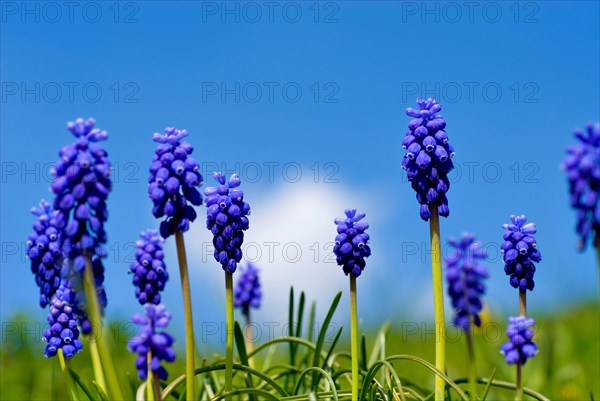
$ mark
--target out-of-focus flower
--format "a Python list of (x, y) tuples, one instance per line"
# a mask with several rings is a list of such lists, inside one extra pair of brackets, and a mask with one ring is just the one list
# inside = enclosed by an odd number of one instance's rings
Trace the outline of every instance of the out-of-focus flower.
[(481, 298), (485, 292), (485, 286), (483, 282), (488, 276), (487, 268), (480, 263), (487, 255), (473, 234), (463, 233), (461, 239), (457, 241), (452, 237), (447, 242), (454, 252), (444, 258), (447, 269), (446, 276), (448, 283), (448, 292), (452, 301), (452, 305), (455, 310), (454, 324), (466, 331), (471, 330), (471, 318), (478, 328), (482, 323), (479, 314), (482, 308)]
[(585, 132), (578, 129), (574, 131), (574, 136), (579, 140), (578, 144), (567, 147), (567, 156), (562, 165), (566, 172), (569, 183), (570, 198), (571, 206), (577, 211), (577, 224), (576, 228), (580, 238), (579, 249), (584, 250), (590, 234), (600, 235), (600, 204), (599, 200), (600, 192), (600, 123), (593, 124), (589, 122)]
[(176, 358), (176, 354), (172, 347), (174, 340), (172, 336), (166, 332), (156, 330), (166, 328), (171, 318), (171, 314), (166, 309), (164, 305), (155, 305), (148, 303), (144, 305), (145, 317), (136, 313), (133, 317), (133, 322), (140, 326), (138, 334), (129, 341), (128, 346), (129, 350), (138, 354), (135, 364), (138, 371), (138, 377), (146, 380), (148, 371), (148, 353), (151, 353), (150, 370), (156, 372), (161, 380), (166, 380), (168, 377), (168, 371), (161, 365), (163, 361), (168, 362), (174, 362)]
[(536, 322), (532, 319), (523, 316), (517, 317), (509, 317), (509, 324), (506, 333), (510, 340), (501, 346), (501, 352), (504, 354), (507, 364), (511, 365), (515, 364), (524, 365), (528, 360), (536, 355), (538, 351), (538, 347), (533, 341), (534, 332), (531, 328)]
[(234, 307), (240, 308), (245, 315), (248, 316), (250, 307), (256, 308), (260, 307), (262, 295), (258, 273), (258, 269), (251, 263), (247, 263), (245, 267), (241, 269), (241, 274), (234, 290)]

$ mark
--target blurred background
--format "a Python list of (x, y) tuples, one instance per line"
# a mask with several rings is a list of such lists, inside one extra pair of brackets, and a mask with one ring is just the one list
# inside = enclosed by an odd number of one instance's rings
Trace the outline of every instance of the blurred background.
[[(34, 219), (28, 210), (42, 198), (50, 199), (51, 167), (59, 148), (73, 139), (64, 124), (78, 117), (93, 117), (111, 135), (105, 145), (113, 165), (113, 191), (110, 195), (106, 268), (107, 321), (115, 325), (120, 347), (131, 334), (127, 321), (139, 309), (128, 272), (139, 231), (159, 227), (146, 194), (149, 164), (155, 148), (151, 134), (170, 126), (187, 129), (208, 186), (213, 171), (238, 172), (252, 212), (244, 250), (246, 259), (259, 265), (264, 295), (263, 307), (253, 317), (262, 326), (261, 339), (285, 334), (289, 286), (317, 301), (321, 318), (336, 291), (347, 289), (347, 282), (332, 256), (333, 220), (351, 206), (364, 211), (370, 224), (373, 254), (359, 283), (359, 310), (366, 331), (375, 331), (385, 320), (392, 320), (393, 349), (429, 357), (433, 309), (430, 281), (429, 226), (419, 218), (418, 204), (401, 168), (401, 144), (409, 119), (404, 112), (419, 97), (435, 97), (442, 105), (448, 134), (456, 150), (449, 194), (450, 218), (441, 220), (442, 240), (465, 231), (476, 233), (488, 251), (489, 278), (486, 299), (488, 322), (496, 334), (481, 334), (482, 369), (503, 364), (498, 345), (504, 340), (505, 316), (518, 313), (518, 293), (509, 286), (499, 251), (503, 225), (511, 214), (526, 214), (538, 227), (537, 239), (543, 257), (536, 274), (536, 288), (528, 298), (529, 314), (539, 322), (540, 353), (535, 374), (525, 384), (564, 399), (599, 397), (598, 265), (594, 247), (578, 253), (574, 211), (569, 208), (566, 176), (560, 169), (565, 147), (573, 142), (572, 129), (600, 119), (600, 6), (597, 1), (453, 2), (368, 2), (354, 1), (290, 2), (104, 1), (74, 2), (4, 1), (0, 3), (1, 158), (0, 229), (1, 256), (0, 289), (2, 398), (34, 398), (49, 393), (30, 394), (32, 380), (45, 382), (41, 373), (8, 389), (9, 373), (25, 358), (50, 375), (40, 339), (47, 312), (38, 307), (38, 292), (26, 258), (26, 241)], [(204, 208), (199, 208), (199, 217), (186, 236), (199, 348), (221, 350), (220, 326), (224, 315), (223, 273), (212, 257), (211, 235), (204, 227)], [(165, 246), (171, 277), (162, 301), (174, 312), (172, 331), (183, 344), (183, 317), (174, 241), (171, 237)], [(463, 373), (461, 342), (450, 345), (456, 375)], [(346, 325), (347, 296), (333, 321)], [(497, 378), (512, 380), (512, 370), (504, 370)]]

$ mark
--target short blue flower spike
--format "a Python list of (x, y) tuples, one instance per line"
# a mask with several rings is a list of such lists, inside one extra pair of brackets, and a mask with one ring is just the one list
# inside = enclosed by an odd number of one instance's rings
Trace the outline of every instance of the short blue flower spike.
[(351, 274), (355, 277), (360, 276), (366, 265), (365, 258), (369, 257), (371, 253), (371, 249), (368, 245), (370, 238), (366, 231), (369, 227), (368, 223), (361, 221), (366, 215), (361, 212), (357, 212), (356, 209), (347, 209), (345, 212), (346, 218), (337, 218), (333, 220), (337, 227), (337, 234), (333, 250), (336, 257), (337, 264), (343, 267), (343, 270), (346, 275)]

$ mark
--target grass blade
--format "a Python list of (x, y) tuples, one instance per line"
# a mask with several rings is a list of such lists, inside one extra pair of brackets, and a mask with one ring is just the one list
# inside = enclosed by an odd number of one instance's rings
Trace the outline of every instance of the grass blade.
[(69, 367), (69, 371), (75, 381), (86, 395), (88, 397), (90, 401), (97, 401), (97, 398), (95, 398), (91, 390), (85, 384), (81, 379), (79, 375), (71, 369)]
[[(323, 322), (323, 325), (319, 333), (315, 347), (313, 362), (313, 366), (316, 367), (320, 366), (320, 359), (321, 353), (327, 332), (327, 328), (328, 328), (331, 322), (333, 316), (341, 298), (343, 292), (339, 291), (335, 297)], [(314, 375), (313, 384), (317, 380), (316, 373)], [(314, 384), (313, 385), (313, 391), (316, 391)]]

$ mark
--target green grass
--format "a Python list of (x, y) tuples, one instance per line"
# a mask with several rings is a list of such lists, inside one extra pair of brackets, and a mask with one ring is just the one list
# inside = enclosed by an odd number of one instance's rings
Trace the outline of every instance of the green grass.
[[(536, 340), (540, 349), (539, 354), (524, 366), (525, 385), (553, 400), (581, 400), (600, 399), (600, 356), (598, 306), (593, 303), (572, 309), (535, 317), (537, 322)], [(19, 335), (11, 334), (5, 325), (0, 359), (0, 400), (58, 400), (69, 399), (57, 358), (47, 359), (43, 356), (44, 343), (35, 338), (36, 334), (22, 331)], [(297, 373), (278, 377), (275, 369), (266, 373), (291, 394), (297, 386), (300, 394), (308, 393), (316, 380), (321, 378), (318, 391), (332, 391), (328, 376), (334, 377), (343, 394), (350, 390), (349, 375), (342, 371), (350, 368), (350, 359), (341, 355), (336, 358), (338, 365), (332, 369), (327, 357), (332, 344), (327, 342), (313, 345), (322, 347), (323, 358), (316, 358), (300, 343), (294, 344), (294, 362), (298, 369)], [(422, 333), (402, 332), (402, 316), (396, 316), (384, 344), (377, 335), (378, 329), (367, 330), (365, 347), (361, 354), (361, 369), (369, 367), (380, 358), (380, 345), (384, 345), (386, 357), (397, 354), (413, 355), (434, 362), (434, 336), (432, 332)], [(506, 324), (504, 317), (488, 317), (487, 331), (478, 331), (475, 336), (478, 377), (489, 377), (496, 368), (495, 380), (514, 382), (514, 368), (506, 365), (499, 351), (500, 344), (505, 341), (504, 329)], [(392, 364), (403, 387), (428, 395), (433, 390), (434, 374), (421, 364), (408, 360), (395, 360)], [(137, 380), (133, 356), (126, 349), (126, 342), (122, 335), (118, 343), (109, 337), (108, 341), (122, 384), (129, 383), (132, 395), (141, 382)], [(467, 376), (465, 337), (456, 338), (458, 331), (451, 328), (448, 332), (447, 353), (447, 376), (456, 381)], [(258, 387), (264, 382), (256, 376), (246, 375), (247, 355), (237, 353), (242, 342), (239, 337), (236, 341), (234, 389)], [(84, 351), (72, 359), (72, 368), (90, 388), (94, 389), (90, 358), (87, 346)], [(290, 346), (281, 342), (266, 348), (276, 347), (269, 365), (290, 364)], [(216, 370), (212, 373), (203, 375), (198, 393), (207, 389), (204, 383), (209, 382), (216, 394), (223, 377), (223, 370)], [(513, 399), (511, 390), (491, 388), (487, 400)], [(170, 374), (169, 383), (186, 371), (183, 361), (167, 365)], [(264, 364), (270, 350), (263, 349), (252, 365), (256, 370), (266, 372)], [(223, 364), (223, 357), (212, 352), (203, 355), (206, 367), (216, 362)], [(20, 327), (34, 328), (34, 324), (24, 316), (16, 316), (10, 320)], [(312, 366), (315, 359), (328, 375), (322, 375), (318, 369), (311, 369), (304, 374), (302, 383), (298, 384), (301, 371)], [(383, 370), (374, 375), (375, 380), (393, 383), (395, 378)], [(349, 342), (340, 340), (331, 354), (349, 351)], [(241, 394), (233, 399), (249, 399), (250, 395)], [(345, 318), (339, 309), (335, 314), (338, 319)], [(269, 399), (256, 393), (254, 400)], [(179, 397), (183, 384), (174, 390)], [(79, 391), (81, 400), (88, 400), (83, 392)], [(261, 388), (275, 394), (271, 386)], [(479, 395), (484, 391), (485, 385), (480, 384)], [(468, 389), (467, 383), (460, 383), (463, 389)], [(432, 329), (432, 322), (426, 325)], [(452, 399), (458, 399), (455, 392)]]

